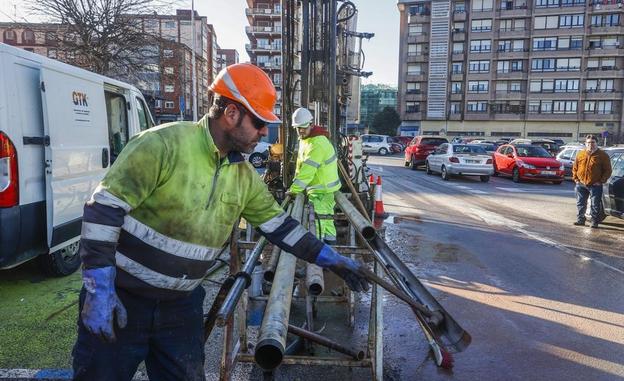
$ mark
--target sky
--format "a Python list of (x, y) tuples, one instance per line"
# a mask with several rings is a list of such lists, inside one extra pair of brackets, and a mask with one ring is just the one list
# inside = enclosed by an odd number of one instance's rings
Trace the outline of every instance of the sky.
[[(374, 83), (380, 83), (396, 86), (398, 79), (399, 29), (399, 13), (396, 0), (350, 0), (358, 7), (358, 31), (375, 33), (375, 37), (370, 40), (363, 40), (363, 48), (366, 59), (364, 67), (364, 71), (372, 71), (373, 75), (363, 80), (363, 84)], [(237, 49), (239, 53), (241, 62), (246, 62), (249, 58), (245, 50), (245, 44), (249, 42), (244, 30), (249, 25), (245, 13), (248, 3), (244, 0), (195, 0), (195, 8), (201, 16), (206, 16), (209, 23), (214, 25), (220, 47)], [(38, 21), (26, 13), (26, 4), (34, 0), (0, 0), (0, 21), (27, 21), (34, 22)], [(181, 0), (179, 8), (191, 8), (191, 0)]]

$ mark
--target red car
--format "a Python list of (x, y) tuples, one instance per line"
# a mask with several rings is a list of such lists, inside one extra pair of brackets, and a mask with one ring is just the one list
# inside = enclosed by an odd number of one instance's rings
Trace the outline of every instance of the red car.
[(515, 145), (507, 144), (499, 147), (494, 154), (494, 175), (504, 175), (511, 176), (514, 182), (519, 182), (523, 180), (531, 180), (550, 181), (554, 184), (562, 184), (564, 177), (564, 169), (563, 165), (547, 152), (543, 147), (535, 145)]
[(415, 136), (413, 139), (405, 149), (405, 167), (411, 167), (411, 169), (416, 170), (418, 166), (425, 164), (425, 160), (430, 153), (434, 151), (436, 147), (440, 146), (441, 144), (448, 143), (448, 141), (445, 137), (433, 136)]

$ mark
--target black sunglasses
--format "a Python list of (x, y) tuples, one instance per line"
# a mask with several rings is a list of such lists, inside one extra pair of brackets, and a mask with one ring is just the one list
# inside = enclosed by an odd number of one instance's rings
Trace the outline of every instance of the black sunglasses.
[(245, 108), (237, 105), (237, 107), (242, 114), (248, 114), (250, 117), (253, 125), (255, 129), (260, 130), (264, 128), (268, 123), (257, 117), (252, 113), (248, 112), (249, 111)]

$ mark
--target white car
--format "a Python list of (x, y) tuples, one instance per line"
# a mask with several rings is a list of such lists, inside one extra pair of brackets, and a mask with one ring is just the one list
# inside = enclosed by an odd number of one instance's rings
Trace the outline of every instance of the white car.
[(479, 176), (482, 182), (488, 182), (491, 176), (494, 172), (492, 157), (480, 145), (466, 144), (458, 144), (446, 143), (441, 145), (432, 153), (426, 158), (426, 173), (429, 174), (436, 172), (440, 173), (443, 180), (450, 180), (450, 175), (460, 175)]
[(255, 146), (254, 151), (250, 155), (244, 154), (244, 157), (252, 164), (254, 168), (260, 168), (265, 165), (269, 155), (269, 151), (271, 144), (261, 141)]
[(393, 152), (391, 148), (394, 139), (387, 135), (365, 134), (361, 136), (362, 142), (363, 151), (366, 153), (377, 153), (383, 156)]

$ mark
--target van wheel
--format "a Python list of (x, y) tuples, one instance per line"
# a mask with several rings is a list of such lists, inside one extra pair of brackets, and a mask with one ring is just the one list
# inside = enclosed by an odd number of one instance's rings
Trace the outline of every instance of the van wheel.
[(441, 171), (441, 178), (446, 181), (449, 181), (450, 179), (450, 175), (449, 175), (445, 166), (442, 166)]
[(485, 183), (488, 182), (489, 182), (490, 178), (491, 177), (487, 175), (483, 175), (481, 176), (480, 177), (480, 181)]
[(264, 163), (265, 159), (263, 154), (256, 152), (250, 155), (249, 160), (253, 167), (256, 168), (260, 168), (264, 166)]
[(379, 149), (378, 153), (383, 156), (385, 156), (388, 152), (388, 150), (387, 149), (382, 147), (382, 148)]
[(49, 254), (43, 254), (38, 257), (39, 264), (43, 272), (51, 276), (57, 277), (69, 275), (75, 272), (80, 266), (81, 261), (78, 253), (79, 249), (79, 242), (76, 242), (61, 249)]
[(513, 182), (518, 183), (522, 182), (521, 181), (520, 174), (519, 175), (519, 170), (516, 166), (516, 169), (515, 167), (512, 174), (512, 178)]

